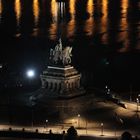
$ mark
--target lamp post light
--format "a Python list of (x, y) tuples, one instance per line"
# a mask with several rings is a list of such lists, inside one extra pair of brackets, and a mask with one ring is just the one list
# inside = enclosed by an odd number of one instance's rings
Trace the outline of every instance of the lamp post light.
[(28, 69), (26, 72), (26, 76), (28, 79), (28, 84), (31, 85), (32, 83), (32, 81), (35, 77), (35, 70), (31, 69)]
[(80, 114), (77, 115), (78, 119), (78, 128), (80, 128)]
[(117, 135), (117, 130), (115, 126), (115, 138)]
[(103, 135), (104, 131), (104, 125), (105, 124), (101, 123), (101, 136), (105, 136)]
[(87, 129), (88, 123), (86, 119), (86, 133), (87, 135), (87, 131), (88, 127)]
[(46, 126), (47, 128), (48, 119), (46, 119), (45, 123), (46, 121)]
[(46, 132), (47, 130), (48, 119), (45, 120), (46, 126)]
[(28, 69), (26, 73), (27, 77), (32, 78), (35, 76), (35, 71), (31, 69), (29, 69), (29, 71)]
[(34, 121), (33, 123), (34, 119), (33, 113), (34, 115), (33, 110), (33, 106), (32, 109), (32, 120), (31, 125), (33, 130), (34, 125)]
[(31, 120), (32, 118), (31, 122), (32, 130), (34, 126), (34, 103), (35, 102), (31, 101), (31, 118), (32, 116)]
[(139, 98), (136, 98), (137, 106), (137, 113), (139, 110)]
[(106, 84), (105, 88), (105, 92), (108, 92), (108, 86)]
[(30, 99), (31, 111), (31, 126), (33, 130), (34, 124), (34, 109), (35, 105), (34, 98), (32, 95), (29, 99)]
[(140, 99), (140, 94), (138, 94), (136, 99), (139, 103)]

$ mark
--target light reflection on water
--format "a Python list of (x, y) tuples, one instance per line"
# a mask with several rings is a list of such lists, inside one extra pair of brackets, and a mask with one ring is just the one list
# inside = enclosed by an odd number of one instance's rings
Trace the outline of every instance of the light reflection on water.
[(40, 9), (39, 8), (39, 4), (38, 0), (33, 0), (33, 7), (34, 21), (34, 27), (32, 35), (35, 36), (39, 35), (38, 34), (38, 29), (39, 15)]
[(67, 27), (67, 34), (66, 35), (68, 38), (73, 36), (75, 32), (75, 4), (74, 0), (70, 0), (70, 6), (69, 4), (70, 8), (69, 6), (69, 12), (71, 16), (71, 20), (68, 22)]
[(0, 0), (0, 21), (1, 23), (1, 19), (2, 9), (2, 0)]
[[(16, 25), (13, 25), (13, 27), (16, 26), (16, 31), (17, 35), (15, 36), (19, 37), (18, 35), (24, 36), (25, 31), (32, 36), (38, 37), (39, 35), (46, 36), (52, 40), (56, 40), (60, 35), (65, 38), (69, 39), (80, 35), (89, 36), (93, 38), (96, 34), (101, 34), (100, 41), (104, 44), (109, 44), (117, 42), (125, 42), (124, 48), (117, 51), (122, 52), (129, 51), (129, 47), (132, 43), (138, 48), (138, 39), (140, 35), (139, 30), (139, 19), (133, 19), (137, 16), (136, 12), (138, 12), (140, 8), (139, 3), (133, 2), (129, 0), (120, 0), (116, 1), (110, 0), (69, 0), (65, 2), (56, 2), (56, 0), (34, 0), (28, 1), (14, 0), (14, 5), (12, 2), (8, 3), (8, 1), (0, 0), (0, 23), (7, 23), (3, 26), (10, 25), (7, 19), (9, 15), (14, 24), (14, 14), (16, 18)], [(12, 10), (12, 6), (14, 6), (14, 12), (6, 9), (8, 5)], [(135, 35), (132, 41), (132, 35)]]
[[(38, 45), (41, 53), (41, 47), (47, 46), (46, 48), (51, 46), (61, 36), (64, 42), (72, 43), (72, 45), (76, 48), (73, 52), (76, 54), (74, 59), (75, 63), (79, 65), (79, 67), (87, 69), (92, 67), (100, 76), (104, 73), (104, 77), (100, 81), (104, 79), (109, 77), (104, 71), (111, 73), (108, 68), (112, 62), (113, 66), (109, 68), (115, 69), (117, 68), (120, 70), (124, 65), (124, 69), (128, 67), (133, 68), (135, 65), (131, 67), (132, 64), (128, 62), (131, 57), (124, 54), (126, 53), (136, 51), (140, 49), (140, 45), (139, 41), (140, 35), (140, 20), (139, 18), (140, 2), (136, 1), (128, 0), (68, 0), (65, 2), (56, 2), (56, 0), (0, 0), (0, 30), (1, 28), (7, 40), (7, 36), (14, 36), (16, 41), (19, 40), (19, 44), (16, 45), (19, 47), (28, 48), (26, 52), (30, 51), (29, 47)], [(36, 58), (39, 57), (38, 63), (42, 62), (43, 56), (39, 54), (39, 52), (34, 49), (31, 54), (27, 57), (28, 61), (31, 61), (30, 57)], [(113, 57), (112, 52), (123, 56), (117, 56), (113, 62)], [(118, 75), (125, 75), (122, 70)], [(91, 66), (90, 60), (94, 60)], [(12, 48), (8, 43), (7, 47)], [(18, 54), (14, 49), (10, 49), (13, 51)], [(114, 70), (115, 75), (117, 70)], [(127, 72), (130, 74), (131, 70)], [(5, 51), (7, 55), (7, 50), (5, 50)], [(43, 57), (47, 59), (47, 56)], [(35, 61), (30, 63), (36, 63)], [(130, 76), (133, 79), (134, 76)], [(5, 55), (3, 52), (4, 57), (5, 59)], [(25, 56), (20, 58), (23, 59)], [(5, 46), (3, 44), (3, 49)], [(33, 57), (33, 52), (35, 53)], [(29, 40), (29, 42), (25, 40)], [(39, 42), (38, 44), (35, 42)], [(49, 42), (53, 42), (52, 44)], [(18, 51), (22, 54), (22, 52)], [(97, 68), (96, 70), (93, 68)]]
[[(66, 2), (56, 2), (56, 0), (42, 0), (44, 1), (36, 0), (31, 0), (29, 3), (28, 1), (14, 0), (14, 4), (12, 2), (10, 3), (11, 7), (14, 5), (14, 9), (14, 13), (7, 13), (12, 17), (15, 13), (16, 20), (16, 28), (17, 38), (19, 33), (22, 36), (24, 36), (25, 29), (32, 36), (38, 37), (42, 32), (42, 36), (48, 36), (52, 40), (56, 40), (60, 35), (65, 38), (69, 38), (77, 36), (82, 35), (94, 37), (97, 34), (102, 34), (100, 41), (104, 44), (109, 44), (115, 42), (121, 42), (119, 41), (125, 42), (124, 48), (120, 48), (119, 52), (123, 52), (128, 51), (129, 45), (133, 43), (132, 41), (136, 42), (135, 45), (138, 46), (138, 42), (137, 41), (139, 37), (139, 20), (133, 20), (135, 14), (134, 9), (137, 8), (136, 11), (137, 13), (140, 7), (133, 2), (129, 0), (120, 0), (116, 1), (110, 0), (80, 0), (82, 1), (76, 0), (69, 0)], [(8, 1), (0, 0), (0, 23), (4, 21), (3, 23), (7, 22), (5, 17), (7, 10), (5, 7), (9, 4)], [(138, 32), (133, 40), (132, 40), (131, 37), (134, 32)], [(45, 34), (41, 31), (46, 30)], [(11, 23), (7, 23), (7, 25), (9, 24)], [(132, 17), (132, 20), (128, 20), (131, 19)], [(133, 32), (132, 30), (133, 27)]]
[[(107, 18), (108, 14), (107, 16), (107, 11), (108, 7), (107, 9), (108, 3), (108, 1), (106, 0), (102, 0), (102, 12), (103, 16), (101, 22), (102, 27), (101, 25), (100, 28), (102, 32), (102, 33), (106, 33), (108, 29), (107, 22)], [(107, 44), (107, 34), (104, 34), (102, 38), (102, 42), (106, 44)]]
[(89, 14), (89, 18), (87, 19), (85, 23), (85, 28), (84, 26), (85, 30), (84, 28), (85, 32), (85, 34), (86, 32), (88, 36), (92, 35), (93, 31), (93, 25), (94, 27), (93, 18), (93, 0), (88, 0), (86, 9), (88, 14)]
[(53, 23), (57, 22), (58, 14), (58, 10), (57, 12), (58, 9), (57, 4), (55, 0), (52, 0), (51, 3), (51, 12), (53, 20)]
[[(124, 52), (128, 50), (129, 42), (129, 36), (128, 31), (129, 29), (127, 16), (128, 14), (129, 0), (123, 0), (116, 2), (112, 2), (112, 0), (89, 0), (85, 1), (85, 0), (81, 1), (75, 0), (70, 0), (65, 3), (66, 2), (56, 2), (56, 0), (42, 0), (44, 1), (37, 0), (33, 0), (28, 4), (32, 4), (32, 6), (27, 6), (21, 5), (21, 1), (19, 0), (15, 0), (15, 4), (14, 5), (18, 34), (24, 35), (19, 29), (18, 31), (19, 27), (22, 31), (21, 19), (29, 13), (25, 13), (28, 11), (32, 11), (33, 13), (33, 20), (30, 24), (33, 22), (33, 29), (28, 29), (32, 31), (31, 35), (36, 36), (38, 36), (41, 29), (41, 25), (39, 25), (40, 21), (43, 16), (41, 18), (41, 14), (46, 16), (46, 23), (50, 25), (45, 28), (47, 29), (49, 34), (47, 35), (50, 39), (55, 40), (56, 40), (61, 33), (62, 38), (63, 37), (64, 37), (68, 38), (76, 36), (76, 34), (85, 34), (85, 36), (93, 36), (93, 38), (95, 34), (103, 34), (101, 38), (101, 42), (106, 44), (111, 42), (110, 41), (110, 36), (114, 34), (114, 36), (111, 40), (115, 39), (116, 42), (122, 41), (127, 42), (127, 45), (122, 49), (118, 51), (123, 52)], [(1, 0), (0, 1), (0, 17), (2, 14), (3, 4), (7, 5)], [(119, 11), (116, 12), (113, 8), (112, 10), (110, 2), (114, 3), (112, 7)], [(51, 18), (47, 19), (48, 13)], [(119, 16), (116, 19), (112, 16)], [(50, 4), (50, 7), (45, 7), (45, 6)], [(28, 19), (23, 19), (22, 24), (24, 24), (24, 20)], [(114, 28), (119, 28), (114, 31), (113, 27)], [(44, 9), (40, 6), (42, 4)], [(112, 21), (113, 20), (117, 21), (116, 22), (116, 23)], [(23, 8), (27, 8), (27, 11), (25, 9)], [(111, 31), (113, 33), (108, 33)], [(25, 22), (27, 25), (26, 20)], [(23, 0), (22, 3), (24, 3)], [(31, 9), (28, 8), (33, 8)]]
[(120, 33), (118, 34), (118, 38), (119, 40), (117, 41), (121, 41), (125, 40), (124, 47), (119, 50), (119, 52), (127, 52), (129, 49), (129, 43), (128, 36), (129, 38), (128, 33), (128, 28), (127, 17), (126, 19), (127, 14), (128, 10), (127, 12), (128, 6), (128, 0), (126, 0), (122, 1), (122, 3), (121, 7), (122, 7), (121, 13), (122, 17), (120, 21)]
[(18, 27), (20, 23), (21, 13), (21, 7), (20, 0), (15, 0), (15, 9), (16, 17), (17, 25)]
[(39, 8), (39, 4), (38, 0), (33, 0), (33, 7), (34, 19), (35, 27), (37, 27), (39, 20), (38, 22), (39, 18), (39, 14), (40, 10)]
[(53, 39), (51, 40), (56, 39), (57, 25), (58, 17), (58, 13), (57, 8), (58, 10), (57, 3), (54, 1), (56, 0), (52, 0), (51, 3), (51, 12), (52, 18), (52, 22), (50, 26), (49, 32), (50, 36), (50, 39)]

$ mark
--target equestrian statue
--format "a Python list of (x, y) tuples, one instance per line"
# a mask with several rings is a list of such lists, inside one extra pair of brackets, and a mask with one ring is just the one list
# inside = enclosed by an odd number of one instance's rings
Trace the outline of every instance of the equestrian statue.
[(57, 64), (60, 65), (61, 64), (65, 66), (66, 65), (70, 64), (71, 63), (71, 59), (72, 53), (71, 55), (72, 47), (68, 46), (67, 46), (64, 48), (63, 48), (61, 39), (60, 37), (59, 42), (55, 47), (53, 50), (51, 47), (50, 52), (50, 59), (53, 64)]

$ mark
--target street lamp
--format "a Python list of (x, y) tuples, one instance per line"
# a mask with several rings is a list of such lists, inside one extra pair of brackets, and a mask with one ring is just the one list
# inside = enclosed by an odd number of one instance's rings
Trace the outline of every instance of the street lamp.
[(31, 85), (33, 81), (32, 81), (35, 77), (35, 70), (31, 69), (28, 69), (26, 72), (26, 76), (28, 79), (28, 85), (30, 85), (31, 87)]
[(138, 108), (139, 104), (139, 98), (136, 98), (137, 106), (137, 113), (139, 110), (139, 106)]
[(45, 120), (46, 124), (46, 132), (47, 130), (48, 119)]
[(86, 119), (86, 135), (87, 133), (87, 127), (88, 123)]
[(109, 91), (108, 90), (108, 86), (106, 84), (105, 88), (105, 92)]
[(101, 136), (105, 136), (103, 135), (104, 129), (104, 125), (105, 124), (101, 123)]
[(32, 78), (35, 76), (35, 71), (31, 69), (29, 69), (29, 71), (28, 69), (26, 73), (27, 77)]
[(77, 115), (78, 119), (78, 128), (80, 128), (80, 114)]
[(34, 124), (34, 105), (35, 107), (34, 97), (32, 96), (28, 99), (30, 100), (31, 108), (31, 124), (33, 130)]

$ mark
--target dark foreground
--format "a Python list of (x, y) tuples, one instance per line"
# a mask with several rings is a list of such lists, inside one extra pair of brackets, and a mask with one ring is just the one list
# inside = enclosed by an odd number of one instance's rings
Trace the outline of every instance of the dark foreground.
[(23, 140), (101, 140), (99, 139), (106, 140), (120, 140), (118, 139), (123, 140), (139, 140), (139, 138), (137, 137), (133, 137), (130, 132), (125, 131), (121, 136), (122, 137), (107, 137), (103, 135), (98, 136), (98, 137), (86, 135), (85, 137), (85, 135), (79, 136), (74, 134), (74, 130), (73, 132), (71, 131), (70, 133), (70, 127), (68, 131), (66, 132), (68, 133), (56, 134), (55, 134), (50, 131), (49, 132), (48, 134), (40, 133), (39, 133), (37, 128), (36, 131), (37, 132), (28, 132), (23, 129), (22, 131), (14, 131), (11, 129), (10, 129), (7, 131), (0, 131), (0, 140), (20, 140), (18, 139)]
[[(65, 139), (67, 140), (67, 135), (65, 134), (44, 134), (36, 132), (34, 133), (30, 132), (14, 131), (0, 131), (0, 140), (20, 140), (18, 139), (23, 140), (65, 140)], [(104, 137), (100, 137), (86, 136), (77, 136), (79, 137), (75, 140), (94, 140), (103, 139), (107, 140), (107, 139), (111, 140), (115, 140), (117, 138), (109, 138), (102, 136)]]

